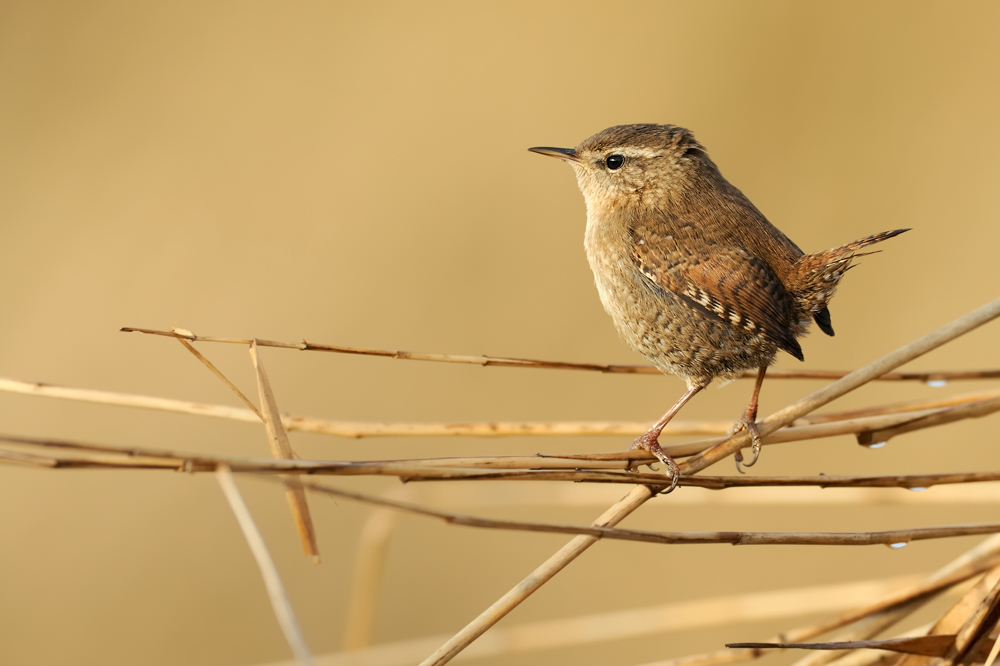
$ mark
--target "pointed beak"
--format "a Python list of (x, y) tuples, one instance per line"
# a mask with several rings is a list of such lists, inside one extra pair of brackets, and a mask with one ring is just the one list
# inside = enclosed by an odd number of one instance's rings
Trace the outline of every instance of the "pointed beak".
[(568, 161), (579, 162), (579, 158), (576, 153), (575, 149), (567, 148), (545, 147), (533, 147), (528, 149), (529, 151), (540, 154)]

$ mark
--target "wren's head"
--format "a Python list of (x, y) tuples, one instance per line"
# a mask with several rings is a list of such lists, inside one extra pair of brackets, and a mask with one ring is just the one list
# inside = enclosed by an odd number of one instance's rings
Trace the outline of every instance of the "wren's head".
[(669, 206), (670, 200), (681, 196), (693, 186), (707, 177), (711, 180), (719, 177), (717, 169), (690, 131), (673, 125), (635, 124), (611, 127), (589, 138), (574, 149), (543, 147), (533, 147), (530, 151), (568, 161), (573, 167), (590, 212), (643, 204), (661, 207)]

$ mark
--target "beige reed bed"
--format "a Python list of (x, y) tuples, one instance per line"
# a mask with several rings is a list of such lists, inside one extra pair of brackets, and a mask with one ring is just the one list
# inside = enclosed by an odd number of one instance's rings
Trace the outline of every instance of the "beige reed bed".
[[(734, 644), (725, 651), (657, 662), (657, 666), (688, 666), (748, 661), (781, 650), (806, 650), (799, 666), (885, 664), (902, 665), (991, 663), (996, 655), (1000, 605), (1000, 522), (851, 533), (809, 532), (667, 532), (616, 528), (617, 524), (669, 485), (663, 474), (635, 470), (655, 460), (645, 451), (347, 461), (298, 459), (291, 446), (287, 431), (302, 431), (342, 437), (462, 437), (639, 435), (648, 424), (624, 422), (470, 423), (392, 423), (335, 421), (281, 413), (258, 351), (262, 347), (489, 366), (637, 374), (658, 372), (647, 366), (582, 364), (495, 357), (428, 354), (316, 344), (199, 336), (189, 331), (127, 328), (122, 331), (175, 338), (238, 396), (245, 408), (43, 384), (0, 377), (0, 390), (38, 396), (264, 423), (272, 458), (195, 454), (172, 450), (117, 446), (0, 434), (0, 462), (44, 468), (159, 470), (214, 473), (235, 514), (260, 569), (277, 618), (297, 663), (335, 665), (445, 664), (457, 656), (503, 655), (670, 630), (715, 626), (748, 619), (793, 618), (820, 612), (834, 615), (823, 622), (794, 627), (762, 642)], [(911, 541), (986, 534), (994, 535), (931, 575), (749, 593), (494, 629), (493, 625), (599, 540), (616, 539), (667, 545), (701, 543), (901, 546)], [(415, 513), (466, 527), (573, 534), (570, 541), (458, 633), (378, 646), (370, 645), (377, 587), (393, 515), (399, 512)], [(877, 445), (901, 434), (1000, 412), (1000, 390), (896, 403), (817, 415), (812, 412), (872, 381), (935, 382), (1000, 378), (1000, 370), (900, 372), (896, 369), (1000, 316), (1000, 298), (949, 323), (852, 372), (816, 371), (769, 373), (769, 379), (831, 379), (831, 383), (763, 419), (758, 425), (765, 444), (790, 443), (852, 433), (862, 445)], [(274, 564), (234, 481), (234, 474), (251, 474), (283, 484), (305, 552), (320, 561), (307, 495), (319, 494), (366, 503), (378, 508), (358, 539), (359, 556), (344, 653), (314, 656), (309, 651)], [(629, 489), (590, 525), (503, 521), (429, 508), (401, 492), (391, 496), (372, 496), (303, 477), (308, 476), (391, 476), (405, 482), (485, 481), (537, 481), (626, 485)], [(746, 432), (728, 435), (729, 421), (674, 421), (663, 434), (704, 437), (664, 448), (681, 461), (681, 486), (722, 490), (743, 487), (793, 494), (796, 487), (836, 488), (863, 505), (865, 489), (950, 486), (970, 497), (995, 502), (1000, 471), (936, 474), (751, 477), (707, 475), (701, 473), (749, 444)], [(225, 377), (193, 343), (247, 344), (258, 382), (256, 404)], [(945, 593), (955, 597), (951, 607), (934, 622), (901, 635), (879, 638), (902, 620)]]

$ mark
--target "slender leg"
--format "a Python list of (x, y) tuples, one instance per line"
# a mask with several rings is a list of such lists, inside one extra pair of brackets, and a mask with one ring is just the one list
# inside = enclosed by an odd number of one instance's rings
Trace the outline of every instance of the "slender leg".
[(690, 388), (663, 416), (652, 428), (635, 440), (629, 450), (641, 448), (650, 452), (666, 466), (671, 479), (671, 486), (666, 492), (671, 492), (676, 486), (680, 477), (679, 469), (675, 461), (666, 454), (659, 445), (658, 438), (662, 430), (683, 406), (695, 395), (705, 387), (702, 385), (697, 385)]
[(761, 448), (761, 439), (756, 424), (759, 395), (766, 372), (768, 366), (763, 366), (759, 368), (753, 392), (744, 415), (738, 420), (734, 428), (734, 433), (745, 428), (751, 436), (752, 459), (744, 464), (741, 451), (737, 451), (735, 455), (735, 461), (737, 469), (740, 473), (744, 473), (741, 464), (745, 467), (750, 467), (755, 464), (759, 456)]

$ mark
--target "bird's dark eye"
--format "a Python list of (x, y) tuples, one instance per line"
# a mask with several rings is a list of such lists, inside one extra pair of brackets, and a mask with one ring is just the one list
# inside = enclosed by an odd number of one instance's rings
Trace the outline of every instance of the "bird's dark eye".
[(612, 170), (616, 170), (622, 167), (625, 161), (625, 157), (620, 154), (612, 154), (606, 158), (605, 163), (608, 169)]

